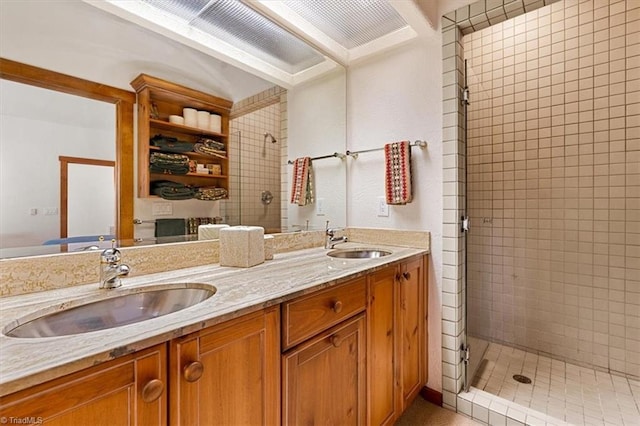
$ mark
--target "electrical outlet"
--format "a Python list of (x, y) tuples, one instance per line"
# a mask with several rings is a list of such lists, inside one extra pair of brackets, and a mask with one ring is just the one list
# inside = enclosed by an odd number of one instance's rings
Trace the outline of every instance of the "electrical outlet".
[(378, 197), (377, 216), (380, 217), (388, 217), (389, 215), (389, 207), (386, 201), (385, 197), (380, 196), (382, 197)]
[(29, 210), (29, 214), (34, 216), (38, 214), (38, 209), (36, 208), (30, 208)]
[(152, 215), (156, 216), (165, 215), (169, 215), (173, 214), (172, 204), (167, 202), (168, 203), (162, 202), (157, 202), (152, 204)]
[(318, 198), (316, 201), (316, 215), (319, 216), (324, 216), (325, 214), (325, 199), (323, 198)]

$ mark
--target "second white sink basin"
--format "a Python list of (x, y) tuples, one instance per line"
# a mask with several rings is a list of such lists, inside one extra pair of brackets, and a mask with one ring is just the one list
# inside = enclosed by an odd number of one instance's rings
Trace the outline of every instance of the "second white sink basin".
[(389, 255), (392, 253), (384, 250), (376, 249), (371, 249), (367, 248), (363, 249), (356, 248), (354, 249), (340, 249), (329, 251), (327, 254), (328, 256), (338, 258), (361, 259), (365, 259), (378, 258)]

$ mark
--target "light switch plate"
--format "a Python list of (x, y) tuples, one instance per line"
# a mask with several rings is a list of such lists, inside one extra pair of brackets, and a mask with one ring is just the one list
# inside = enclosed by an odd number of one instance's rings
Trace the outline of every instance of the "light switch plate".
[(319, 216), (324, 216), (325, 214), (325, 199), (323, 198), (318, 198), (316, 201), (316, 215)]
[(385, 197), (381, 196), (382, 197), (378, 197), (377, 216), (380, 217), (388, 217), (389, 215), (389, 207), (386, 201)]

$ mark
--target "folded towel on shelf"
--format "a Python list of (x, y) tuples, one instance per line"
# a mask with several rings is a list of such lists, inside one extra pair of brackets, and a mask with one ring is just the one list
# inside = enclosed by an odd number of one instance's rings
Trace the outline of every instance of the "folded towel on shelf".
[(189, 157), (182, 154), (176, 154), (153, 152), (150, 157), (150, 170), (152, 173), (169, 174), (179, 174), (181, 175), (189, 173)]
[(293, 166), (292, 187), (291, 192), (290, 203), (304, 206), (313, 202), (313, 186), (311, 160), (309, 156), (295, 159)]
[(186, 234), (186, 223), (184, 218), (177, 218), (175, 219), (156, 219), (155, 226), (155, 237), (166, 237), (184, 235)]
[(200, 154), (212, 156), (220, 158), (226, 158), (226, 148), (224, 143), (212, 139), (204, 138), (200, 138), (194, 146), (193, 151)]
[(411, 147), (409, 141), (402, 141), (386, 144), (384, 148), (385, 156), (385, 187), (386, 203), (393, 205), (402, 205), (412, 202), (411, 167)]
[(224, 199), (228, 198), (228, 193), (227, 189), (219, 187), (215, 187), (200, 187), (196, 188), (196, 192), (194, 198), (201, 200), (208, 201), (212, 201), (217, 200)]
[(193, 151), (194, 144), (186, 141), (181, 141), (174, 137), (170, 137), (160, 134), (153, 136), (150, 140), (150, 144), (157, 147), (166, 152), (181, 153)]
[(164, 199), (171, 200), (182, 200), (194, 198), (196, 191), (191, 187), (178, 182), (163, 180), (151, 181), (151, 193), (159, 196)]

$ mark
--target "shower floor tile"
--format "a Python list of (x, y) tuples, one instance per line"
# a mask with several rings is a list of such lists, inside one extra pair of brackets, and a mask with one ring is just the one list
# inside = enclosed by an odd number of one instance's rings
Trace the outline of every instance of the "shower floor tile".
[[(472, 382), (473, 387), (571, 424), (600, 425), (640, 425), (640, 381), (635, 380), (579, 366), (494, 343), (490, 343), (485, 353), (484, 358)], [(532, 380), (529, 384), (521, 383), (513, 379), (515, 374), (524, 375)]]

